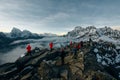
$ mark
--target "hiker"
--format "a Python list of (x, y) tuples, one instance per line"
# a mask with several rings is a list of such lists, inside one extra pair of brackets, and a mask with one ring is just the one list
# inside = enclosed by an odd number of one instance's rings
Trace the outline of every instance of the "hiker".
[(81, 48), (83, 48), (83, 41), (81, 41), (80, 44), (81, 44)]
[(49, 43), (50, 51), (52, 51), (53, 47), (53, 43), (51, 42)]
[(61, 62), (63, 66), (64, 64), (64, 62), (65, 52), (63, 47), (61, 50), (60, 58), (61, 56)]
[(73, 49), (74, 59), (77, 59), (77, 45), (75, 43)]
[(26, 48), (27, 52), (27, 55), (31, 55), (31, 47), (29, 43)]
[(70, 50), (72, 50), (72, 44), (73, 44), (71, 40), (70, 42)]
[(70, 41), (70, 46), (72, 46), (72, 41)]
[(78, 43), (77, 48), (78, 52), (79, 51), (81, 47), (81, 43)]
[(89, 45), (92, 46), (92, 40), (93, 39), (89, 38)]

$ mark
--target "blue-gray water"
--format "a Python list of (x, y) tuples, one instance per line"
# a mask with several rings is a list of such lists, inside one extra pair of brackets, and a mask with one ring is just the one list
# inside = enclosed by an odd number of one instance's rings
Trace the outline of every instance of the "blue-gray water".
[[(0, 65), (6, 63), (10, 62), (14, 62), (15, 60), (21, 56), (21, 54), (25, 53), (26, 52), (25, 48), (19, 47), (17, 47), (13, 49), (8, 51), (9, 52), (3, 53), (5, 52), (0, 52)], [(7, 49), (6, 48), (6, 50), (7, 50)]]

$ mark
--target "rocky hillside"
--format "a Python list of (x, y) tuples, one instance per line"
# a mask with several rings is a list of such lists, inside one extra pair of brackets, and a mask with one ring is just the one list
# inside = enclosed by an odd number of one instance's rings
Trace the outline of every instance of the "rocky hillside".
[[(84, 46), (79, 50), (77, 52), (77, 58), (74, 57), (73, 52), (73, 48), (69, 46), (64, 47), (65, 52), (65, 56), (64, 61), (65, 59), (65, 63), (63, 66), (61, 63), (61, 56), (60, 58), (61, 53), (61, 49), (58, 48), (53, 50), (54, 51), (50, 51), (47, 49), (40, 50), (38, 49), (32, 51), (32, 55), (27, 55), (23, 57), (20, 58), (13, 63), (8, 63), (0, 66), (0, 80), (60, 80), (58, 79), (65, 80), (119, 80), (119, 63), (118, 65), (119, 60), (117, 61), (116, 61), (112, 58), (117, 58), (119, 54), (119, 50), (117, 50), (114, 48), (112, 44), (111, 45), (107, 45), (107, 47), (101, 49), (102, 48), (100, 47), (105, 45), (105, 43), (97, 44), (99, 43), (92, 43), (94, 44), (90, 46), (89, 42), (84, 42)], [(108, 58), (109, 56), (109, 59), (113, 60), (115, 62), (110, 61), (110, 63), (105, 62)], [(112, 57), (114, 51), (117, 55), (114, 56), (116, 57)], [(112, 53), (111, 51), (110, 51), (111, 49), (115, 49)], [(109, 51), (108, 48), (108, 47), (112, 47)], [(105, 55), (110, 55), (108, 56), (107, 56), (104, 60)], [(95, 46), (98, 45), (100, 46)], [(101, 57), (98, 57), (99, 56)]]

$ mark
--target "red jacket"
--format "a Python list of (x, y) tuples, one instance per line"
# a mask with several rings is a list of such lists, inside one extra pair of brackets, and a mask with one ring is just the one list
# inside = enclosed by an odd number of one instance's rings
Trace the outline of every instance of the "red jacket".
[(81, 44), (79, 43), (77, 47), (79, 50), (81, 48)]
[(50, 43), (49, 44), (50, 49), (54, 48), (53, 47), (53, 43), (52, 42)]
[(27, 52), (30, 52), (31, 50), (31, 48), (30, 43), (26, 48)]
[(70, 46), (72, 46), (72, 41), (70, 41)]

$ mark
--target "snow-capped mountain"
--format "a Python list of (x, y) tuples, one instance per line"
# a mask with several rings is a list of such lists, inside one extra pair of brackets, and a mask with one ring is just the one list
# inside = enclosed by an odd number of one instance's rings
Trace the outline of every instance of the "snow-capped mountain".
[(109, 39), (119, 40), (120, 38), (120, 31), (111, 29), (110, 27), (98, 28), (97, 28), (93, 26), (89, 26), (85, 28), (78, 26), (76, 27), (75, 28), (75, 29), (67, 33), (69, 34), (65, 35), (68, 37), (73, 37), (77, 39), (82, 39), (80, 38), (85, 39), (93, 38), (91, 39), (95, 40), (98, 39), (102, 39), (103, 41), (103, 37), (105, 40), (106, 38)]
[(10, 33), (6, 33), (6, 36), (10, 38), (39, 38), (40, 36), (39, 35), (35, 33), (31, 33), (30, 31), (26, 30), (24, 30), (22, 31), (17, 28), (14, 27), (11, 31)]
[(22, 33), (22, 31), (16, 28), (13, 28), (11, 32), (10, 33), (11, 37), (14, 38), (21, 37)]
[(83, 37), (89, 37), (90, 35), (95, 36), (97, 37), (96, 30), (97, 29), (93, 26), (87, 27), (88, 28), (83, 28), (79, 26), (75, 27), (75, 29), (69, 32), (68, 32), (67, 36), (70, 37), (80, 38)]
[(24, 30), (22, 31), (17, 28), (13, 28), (10, 33), (6, 33), (0, 32), (0, 45), (1, 43), (0, 48), (3, 47), (1, 48), (8, 46), (9, 46), (9, 44), (16, 40), (30, 39), (40, 39), (44, 37), (45, 36), (41, 36), (35, 33), (33, 33), (27, 30)]

